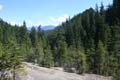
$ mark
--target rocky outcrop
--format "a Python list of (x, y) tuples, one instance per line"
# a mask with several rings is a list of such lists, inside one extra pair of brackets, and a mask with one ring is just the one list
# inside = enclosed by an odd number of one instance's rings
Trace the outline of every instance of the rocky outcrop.
[(110, 77), (106, 77), (98, 75), (92, 74), (86, 74), (80, 75), (73, 73), (64, 72), (64, 71), (60, 69), (60, 70), (57, 68), (52, 68), (52, 69), (36, 66), (38, 65), (34, 65), (30, 63), (25, 63), (27, 62), (23, 63), (25, 67), (25, 69), (27, 73), (26, 75), (21, 75), (20, 73), (19, 78), (19, 79), (24, 80), (112, 80), (112, 78)]

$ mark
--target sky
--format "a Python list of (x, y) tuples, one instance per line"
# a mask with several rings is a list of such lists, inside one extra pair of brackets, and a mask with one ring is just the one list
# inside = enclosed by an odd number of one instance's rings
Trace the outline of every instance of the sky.
[(112, 0), (0, 0), (0, 19), (1, 17), (4, 21), (8, 21), (7, 22), (12, 24), (12, 25), (16, 24), (18, 25), (22, 25), (23, 21), (26, 21), (26, 23), (28, 27), (42, 25), (42, 26), (49, 25), (54, 25), (56, 26), (60, 24), (65, 21), (68, 17), (72, 18), (75, 15), (82, 12), (86, 9), (91, 8), (89, 7), (95, 8), (96, 3), (97, 5), (98, 3), (99, 7), (102, 1), (104, 5), (107, 6), (108, 4), (112, 4)]

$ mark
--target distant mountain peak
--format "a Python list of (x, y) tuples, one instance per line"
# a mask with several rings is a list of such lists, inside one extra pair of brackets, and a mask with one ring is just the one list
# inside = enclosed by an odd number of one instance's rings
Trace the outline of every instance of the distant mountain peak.
[(42, 26), (40, 27), (44, 30), (51, 30), (55, 28), (57, 26), (52, 25), (48, 25), (46, 26)]
[[(57, 26), (51, 25), (47, 25), (45, 26), (41, 26), (41, 29), (46, 31), (47, 30), (52, 30)], [(32, 27), (28, 27), (28, 30), (31, 30)], [(39, 26), (35, 26), (36, 30), (38, 27)]]

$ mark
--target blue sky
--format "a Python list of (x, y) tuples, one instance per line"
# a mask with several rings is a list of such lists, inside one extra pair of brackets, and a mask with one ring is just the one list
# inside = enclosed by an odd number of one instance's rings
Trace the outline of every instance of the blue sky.
[(71, 17), (91, 7), (95, 8), (96, 2), (99, 6), (100, 5), (102, 1), (104, 5), (107, 5), (112, 3), (112, 0), (0, 0), (0, 18), (1, 18), (6, 21), (14, 25), (15, 24), (21, 25), (25, 19), (26, 22), (28, 27), (35, 25), (35, 26), (38, 25), (56, 25), (60, 24), (60, 23), (65, 21), (69, 16)]

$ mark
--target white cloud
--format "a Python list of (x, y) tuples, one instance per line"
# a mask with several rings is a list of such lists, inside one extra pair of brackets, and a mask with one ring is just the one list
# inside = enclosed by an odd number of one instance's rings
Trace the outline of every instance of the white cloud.
[(68, 17), (69, 19), (69, 15), (66, 14), (60, 17), (57, 18), (59, 19), (57, 19), (59, 23), (65, 22)]
[(12, 25), (15, 25), (17, 23), (10, 21), (12, 22), (8, 22)]
[(69, 15), (67, 14), (65, 14), (61, 16), (56, 18), (51, 16), (51, 17), (48, 18), (57, 25), (63, 23), (61, 22), (65, 22), (68, 17), (69, 19)]
[(37, 21), (35, 22), (31, 20), (25, 20), (28, 28), (29, 27), (36, 26), (34, 27), (44, 24), (40, 22), (42, 21)]
[[(51, 17), (53, 16), (49, 17), (49, 20), (44, 21), (46, 22), (42, 21), (33, 21), (29, 19), (25, 20), (27, 27), (37, 26), (42, 25), (40, 26), (52, 25), (57, 26), (63, 22), (65, 22), (68, 17), (69, 19), (69, 15), (67, 14), (65, 14), (59, 17)], [(12, 25), (19, 25), (19, 26), (23, 25), (23, 22), (19, 21), (10, 21), (8, 22)]]
[[(41, 24), (39, 22), (35, 23), (33, 21), (29, 20), (25, 20), (27, 27), (38, 26)], [(12, 25), (17, 25), (22, 26), (23, 24), (23, 22), (19, 22), (11, 21), (9, 23)]]
[(23, 24), (19, 22), (10, 21), (9, 23), (12, 25), (17, 25), (21, 26)]
[(29, 27), (30, 27), (34, 25), (34, 23), (30, 20), (25, 20), (28, 28)]
[(3, 5), (0, 4), (0, 12), (3, 8)]
[(55, 22), (57, 20), (55, 18), (51, 16), (50, 19), (51, 21)]

